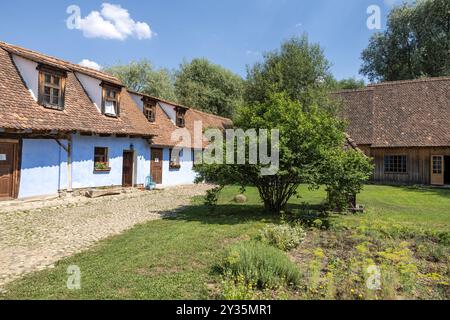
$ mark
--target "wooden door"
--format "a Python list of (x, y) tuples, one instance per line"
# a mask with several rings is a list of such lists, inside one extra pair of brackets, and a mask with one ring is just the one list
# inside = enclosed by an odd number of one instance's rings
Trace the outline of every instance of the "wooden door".
[(163, 162), (163, 150), (161, 149), (153, 149), (152, 147), (151, 152), (151, 174), (153, 182), (157, 184), (162, 184), (162, 180)]
[(123, 183), (122, 183), (124, 187), (132, 187), (133, 185), (133, 181), (134, 153), (130, 151), (124, 151), (123, 156)]
[(444, 156), (438, 155), (434, 155), (432, 156), (431, 157), (431, 184), (434, 185), (444, 185)]
[(10, 199), (14, 197), (15, 184), (14, 181), (15, 156), (15, 145), (11, 143), (0, 143), (0, 199)]

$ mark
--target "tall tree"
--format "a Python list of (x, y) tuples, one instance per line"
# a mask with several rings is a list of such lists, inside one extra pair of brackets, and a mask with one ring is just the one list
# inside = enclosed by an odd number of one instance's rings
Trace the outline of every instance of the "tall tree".
[[(312, 186), (325, 185), (327, 190), (333, 194), (333, 199), (338, 199), (337, 195), (344, 196), (348, 201), (348, 194), (356, 194), (361, 190), (363, 182), (367, 180), (371, 173), (372, 168), (369, 161), (362, 153), (352, 150), (344, 152), (344, 123), (334, 116), (314, 103), (306, 108), (302, 107), (298, 100), (293, 101), (284, 93), (271, 94), (262, 104), (257, 102), (243, 106), (235, 120), (235, 125), (244, 130), (255, 129), (257, 133), (261, 129), (279, 129), (279, 142), (275, 146), (279, 151), (279, 170), (272, 175), (263, 175), (261, 169), (268, 166), (261, 164), (225, 164), (203, 164), (195, 166), (198, 176), (197, 181), (208, 181), (216, 183), (220, 186), (218, 190), (226, 184), (237, 184), (243, 187), (250, 186), (256, 186), (267, 211), (277, 214), (286, 209), (287, 204), (291, 197), (297, 194), (299, 185), (305, 183)], [(223, 154), (228, 156), (229, 149), (224, 146)], [(235, 153), (240, 149), (236, 148), (230, 151)], [(247, 145), (251, 143), (249, 138)]]
[(332, 81), (332, 76), (330, 72), (330, 65), (319, 45), (310, 43), (306, 34), (300, 37), (294, 37), (283, 43), (280, 49), (264, 54), (263, 61), (248, 69), (245, 97), (247, 103), (263, 102), (274, 93), (285, 92), (290, 99), (299, 101), (302, 106), (308, 106), (314, 101), (323, 104), (327, 104), (326, 95), (322, 92), (327, 89)]
[(367, 47), (362, 53), (363, 63), (360, 72), (372, 81), (389, 81), (415, 79), (426, 76), (427, 77), (450, 75), (450, 0), (420, 0), (412, 4), (405, 4), (395, 7), (388, 16), (387, 29), (384, 33), (377, 33), (372, 36)]
[(166, 69), (155, 69), (149, 61), (144, 59), (140, 61), (134, 61), (125, 65), (118, 65), (107, 68), (104, 71), (109, 73), (119, 78), (125, 86), (132, 90), (172, 101), (176, 101), (176, 97), (173, 82), (173, 75)]
[(242, 102), (243, 84), (243, 79), (224, 68), (210, 62), (206, 59), (200, 58), (181, 64), (180, 68), (175, 75), (175, 88), (178, 99), (180, 103), (222, 116), (229, 117), (233, 117), (236, 107)]

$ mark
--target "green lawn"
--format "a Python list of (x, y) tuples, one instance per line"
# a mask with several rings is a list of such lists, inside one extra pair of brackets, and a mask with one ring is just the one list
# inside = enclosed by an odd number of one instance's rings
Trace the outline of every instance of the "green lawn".
[[(150, 222), (136, 227), (122, 235), (102, 241), (90, 250), (61, 261), (54, 268), (29, 275), (6, 286), (6, 292), (0, 298), (7, 299), (204, 299), (221, 297), (221, 277), (215, 267), (220, 263), (226, 248), (236, 242), (254, 238), (262, 227), (279, 219), (264, 213), (255, 189), (249, 188), (246, 193), (249, 201), (243, 205), (234, 204), (233, 198), (238, 192), (238, 188), (230, 187), (223, 190), (218, 208), (212, 214), (201, 203), (201, 199), (195, 199), (192, 205), (174, 218)], [(329, 263), (341, 265), (335, 261), (344, 262), (333, 282), (342, 281), (342, 289), (335, 289), (334, 297), (343, 299), (360, 298), (374, 298), (359, 291), (361, 279), (353, 281), (346, 265), (370, 259), (389, 265), (379, 257), (388, 257), (394, 266), (402, 272), (398, 290), (392, 287), (390, 292), (378, 294), (383, 298), (449, 298), (448, 282), (450, 263), (449, 239), (450, 229), (450, 190), (432, 189), (419, 189), (367, 185), (357, 201), (367, 206), (367, 213), (360, 215), (332, 216), (332, 228), (326, 230), (310, 229), (304, 244), (289, 255), (302, 268), (308, 268), (318, 249), (323, 250), (325, 257), (319, 277), (324, 285), (329, 274)], [(303, 186), (300, 191), (302, 197), (291, 201), (291, 208), (294, 212), (302, 210), (301, 203), (320, 204), (326, 196), (323, 191), (309, 191)], [(320, 293), (321, 284), (316, 291), (308, 282), (307, 274), (304, 286), (288, 291), (289, 298), (312, 299), (327, 297), (326, 293)], [(81, 268), (81, 290), (67, 290), (67, 267), (75, 264)], [(405, 265), (418, 267), (416, 282), (420, 284), (411, 289), (401, 282)], [(411, 252), (410, 260), (398, 262), (392, 254), (407, 255), (396, 246), (406, 241), (402, 248), (408, 248)], [(355, 252), (352, 256), (348, 251)]]

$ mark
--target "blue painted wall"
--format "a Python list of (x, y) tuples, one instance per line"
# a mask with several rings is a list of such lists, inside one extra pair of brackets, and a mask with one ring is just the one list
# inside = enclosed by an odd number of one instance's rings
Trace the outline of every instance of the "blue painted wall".
[[(19, 198), (24, 198), (47, 195), (57, 195), (59, 190), (67, 188), (67, 152), (59, 146), (55, 140), (49, 139), (23, 139), (19, 193)], [(65, 144), (68, 141), (60, 141)]]
[[(145, 140), (138, 138), (96, 137), (90, 137), (75, 135), (73, 137), (72, 162), (72, 170), (73, 188), (99, 187), (106, 186), (118, 186), (122, 185), (123, 153), (124, 150), (130, 150), (130, 145), (133, 144), (135, 152), (135, 184), (144, 184), (146, 178), (150, 173), (150, 146)], [(94, 151), (95, 147), (107, 147), (109, 150), (109, 163), (112, 171), (102, 173), (94, 172)]]
[[(150, 175), (150, 146), (145, 140), (138, 138), (96, 137), (97, 136), (87, 137), (73, 134), (72, 141), (72, 189), (109, 186), (122, 186), (123, 150), (130, 150), (130, 145), (133, 144), (135, 157), (134, 184), (145, 184), (146, 177)], [(57, 195), (59, 190), (67, 189), (67, 152), (59, 146), (54, 139), (24, 139), (22, 149), (22, 160), (19, 193), (19, 199), (41, 196)], [(109, 159), (111, 172), (98, 173), (94, 172), (94, 147), (109, 147)], [(67, 141), (60, 142), (66, 145)]]
[(181, 169), (169, 169), (170, 159), (170, 148), (163, 148), (163, 166), (162, 181), (164, 186), (170, 186), (186, 184), (190, 184), (194, 183), (196, 175), (195, 171), (193, 171), (193, 157), (191, 149), (187, 148), (184, 149), (181, 159)]

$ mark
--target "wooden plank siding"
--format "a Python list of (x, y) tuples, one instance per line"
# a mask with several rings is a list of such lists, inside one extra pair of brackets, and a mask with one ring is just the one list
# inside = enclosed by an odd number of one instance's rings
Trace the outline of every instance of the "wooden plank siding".
[[(375, 166), (374, 174), (372, 178), (373, 182), (385, 184), (404, 184), (408, 185), (417, 184), (422, 184), (426, 185), (430, 184), (431, 164), (431, 155), (437, 155), (450, 156), (450, 147), (421, 147), (399, 148), (365, 148), (368, 146), (357, 146), (373, 159)], [(384, 155), (407, 155), (407, 173), (385, 173), (384, 162)], [(450, 168), (446, 168), (446, 170), (450, 170)]]

